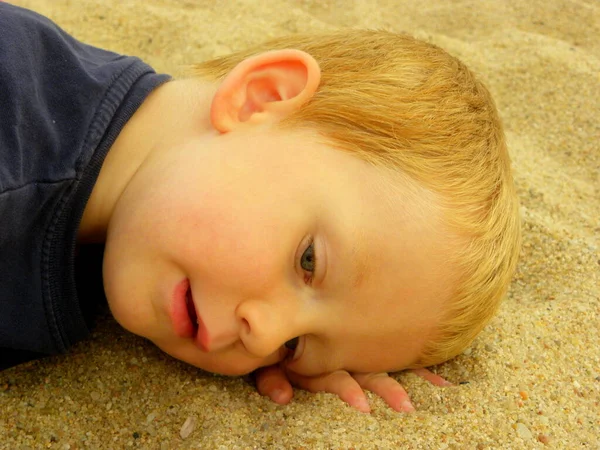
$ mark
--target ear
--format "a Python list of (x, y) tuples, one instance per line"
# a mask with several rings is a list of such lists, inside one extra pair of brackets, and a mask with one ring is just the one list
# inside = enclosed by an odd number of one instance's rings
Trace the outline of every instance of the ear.
[(302, 51), (287, 49), (267, 52), (248, 58), (237, 65), (226, 77), (218, 88), (213, 98), (211, 106), (211, 122), (214, 128), (222, 133), (228, 132), (245, 123), (261, 123), (280, 120), (296, 110), (311, 99), (319, 85), (321, 77), (319, 65), (311, 55)]

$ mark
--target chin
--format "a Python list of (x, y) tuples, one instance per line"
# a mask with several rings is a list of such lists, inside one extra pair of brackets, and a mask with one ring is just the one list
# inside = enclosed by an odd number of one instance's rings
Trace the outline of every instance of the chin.
[(255, 367), (247, 368), (249, 367), (231, 366), (226, 366), (219, 364), (208, 366), (203, 367), (192, 363), (189, 363), (201, 369), (214, 374), (225, 376), (242, 376), (247, 375), (259, 367)]
[[(176, 359), (208, 372), (218, 375), (229, 376), (243, 376), (248, 374), (257, 369), (258, 367), (233, 363), (231, 364), (224, 363), (213, 356), (210, 361), (202, 361), (192, 357), (186, 352), (181, 350), (181, 346), (177, 346), (177, 349), (173, 349), (174, 345), (162, 345), (157, 341), (153, 341), (161, 350)], [(193, 353), (197, 353), (201, 351), (194, 347)]]
[[(250, 370), (226, 370), (228, 369), (220, 371), (218, 370), (206, 370), (209, 372), (218, 375), (234, 377), (240, 376), (244, 376), (249, 374), (256, 369)], [(202, 369), (205, 370), (207, 369)]]

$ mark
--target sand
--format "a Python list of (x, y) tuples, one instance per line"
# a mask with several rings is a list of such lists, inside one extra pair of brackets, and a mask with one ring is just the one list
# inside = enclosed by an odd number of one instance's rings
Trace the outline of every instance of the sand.
[(155, 449), (282, 449), (379, 448), (383, 449), (600, 448), (600, 219), (600, 58), (600, 4), (595, 0), (430, 1), (256, 0), (211, 1), (207, 0), (20, 0), (14, 2), (46, 14), (83, 41), (143, 58), (158, 70), (181, 75), (185, 64), (236, 50), (267, 38), (296, 32), (351, 27), (373, 27), (406, 32), (439, 45), (464, 60), (490, 87), (505, 122), (522, 208), (524, 227), (524, 249), (518, 272), (500, 312), (465, 354), (433, 369), (457, 385), (439, 389), (410, 374), (395, 375), (408, 390), (418, 411), (409, 415), (394, 412), (372, 395), (373, 412), (367, 415), (349, 408), (333, 395), (297, 392), (290, 406), (278, 406), (257, 394), (245, 379), (212, 376), (171, 359), (145, 341), (123, 331), (108, 317), (101, 320), (91, 339), (78, 345), (70, 354), (28, 364), (0, 373), (0, 448), (106, 449), (134, 448)]

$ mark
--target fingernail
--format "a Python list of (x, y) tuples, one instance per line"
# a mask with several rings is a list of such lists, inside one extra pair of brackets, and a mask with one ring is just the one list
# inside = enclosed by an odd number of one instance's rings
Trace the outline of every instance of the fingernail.
[(407, 400), (406, 400), (402, 402), (400, 406), (402, 411), (409, 413), (415, 411), (415, 409), (411, 402)]
[(444, 380), (442, 384), (442, 386), (454, 386), (454, 384), (446, 380)]
[(270, 395), (270, 397), (273, 401), (277, 403), (281, 403), (283, 400), (283, 398), (284, 394), (282, 390), (277, 389), (273, 391), (272, 391)]
[(359, 399), (361, 400), (357, 400), (355, 404), (355, 407), (362, 412), (370, 412), (370, 407), (368, 401), (365, 399)]

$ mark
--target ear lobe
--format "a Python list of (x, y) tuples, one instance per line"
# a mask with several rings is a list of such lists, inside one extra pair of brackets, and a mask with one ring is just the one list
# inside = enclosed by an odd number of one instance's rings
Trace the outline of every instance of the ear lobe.
[(228, 132), (245, 123), (263, 123), (267, 121), (278, 121), (295, 111), (311, 99), (318, 87), (321, 79), (319, 65), (311, 55), (298, 50), (279, 50), (264, 53), (248, 58), (236, 66), (222, 82), (214, 96), (211, 106), (211, 121), (214, 128), (222, 133)]

